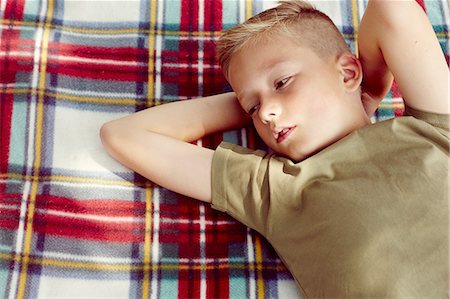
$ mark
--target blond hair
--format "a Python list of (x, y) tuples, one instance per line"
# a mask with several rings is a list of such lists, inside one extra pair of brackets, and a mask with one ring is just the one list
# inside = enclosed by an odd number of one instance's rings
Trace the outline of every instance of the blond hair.
[(280, 1), (280, 5), (264, 11), (254, 16), (243, 23), (232, 28), (224, 31), (217, 44), (217, 50), (219, 63), (226, 76), (231, 59), (235, 53), (246, 46), (258, 43), (274, 37), (281, 36), (287, 37), (296, 42), (301, 46), (305, 46), (313, 50), (319, 57), (324, 58), (337, 57), (346, 52), (350, 51), (342, 35), (329, 17), (315, 8), (310, 3), (299, 0), (293, 0), (289, 1)]

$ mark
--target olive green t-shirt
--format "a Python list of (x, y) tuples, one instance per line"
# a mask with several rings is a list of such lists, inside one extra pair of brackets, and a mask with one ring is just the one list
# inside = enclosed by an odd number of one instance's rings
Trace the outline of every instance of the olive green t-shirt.
[(212, 207), (223, 211), (265, 236), (293, 275), (303, 296), (311, 298), (322, 297), (345, 298), (365, 297), (386, 298), (449, 298), (449, 206), (448, 183), (449, 159), (449, 116), (422, 112), (407, 108), (405, 115), (411, 115), (380, 122), (356, 131), (311, 157), (297, 163), (282, 157), (262, 151), (254, 151), (223, 142), (214, 153), (212, 172)]

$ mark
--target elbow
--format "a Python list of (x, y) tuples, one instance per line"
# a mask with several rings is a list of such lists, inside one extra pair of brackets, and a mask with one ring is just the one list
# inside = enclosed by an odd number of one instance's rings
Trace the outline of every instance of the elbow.
[(115, 156), (114, 153), (118, 150), (120, 143), (121, 138), (122, 140), (121, 133), (121, 128), (114, 122), (116, 121), (111, 121), (102, 125), (99, 132), (100, 139), (104, 148), (110, 155)]

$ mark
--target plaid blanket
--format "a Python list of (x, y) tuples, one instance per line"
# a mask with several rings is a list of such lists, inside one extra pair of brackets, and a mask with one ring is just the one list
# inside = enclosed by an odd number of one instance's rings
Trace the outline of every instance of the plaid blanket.
[[(158, 0), (111, 1), (29, 0), (0, 0), (0, 296), (4, 298), (92, 298), (97, 297), (142, 298), (294, 298), (298, 296), (292, 277), (265, 240), (228, 216), (212, 210), (209, 206), (171, 192), (153, 184), (115, 162), (103, 150), (98, 135), (100, 126), (105, 122), (151, 106), (230, 90), (217, 65), (214, 48), (219, 32), (270, 6), (274, 2), (253, 0)], [(318, 7), (331, 16), (354, 51), (356, 30), (367, 0), (336, 1), (316, 1)], [(448, 41), (449, 9), (447, 0), (420, 1), (429, 16), (447, 58), (449, 52)], [(211, 136), (198, 142), (213, 149), (222, 139), (256, 148), (260, 143), (250, 128)], [(396, 85), (375, 115), (374, 120), (389, 118), (401, 114), (403, 107)]]

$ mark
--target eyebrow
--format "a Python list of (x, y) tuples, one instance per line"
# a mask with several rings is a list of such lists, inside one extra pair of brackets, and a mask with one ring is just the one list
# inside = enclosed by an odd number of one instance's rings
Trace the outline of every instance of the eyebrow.
[(262, 70), (265, 71), (271, 70), (280, 65), (282, 66), (286, 64), (288, 66), (292, 65), (293, 64), (289, 61), (285, 59), (275, 59), (272, 61), (270, 61), (264, 64), (263, 63)]

